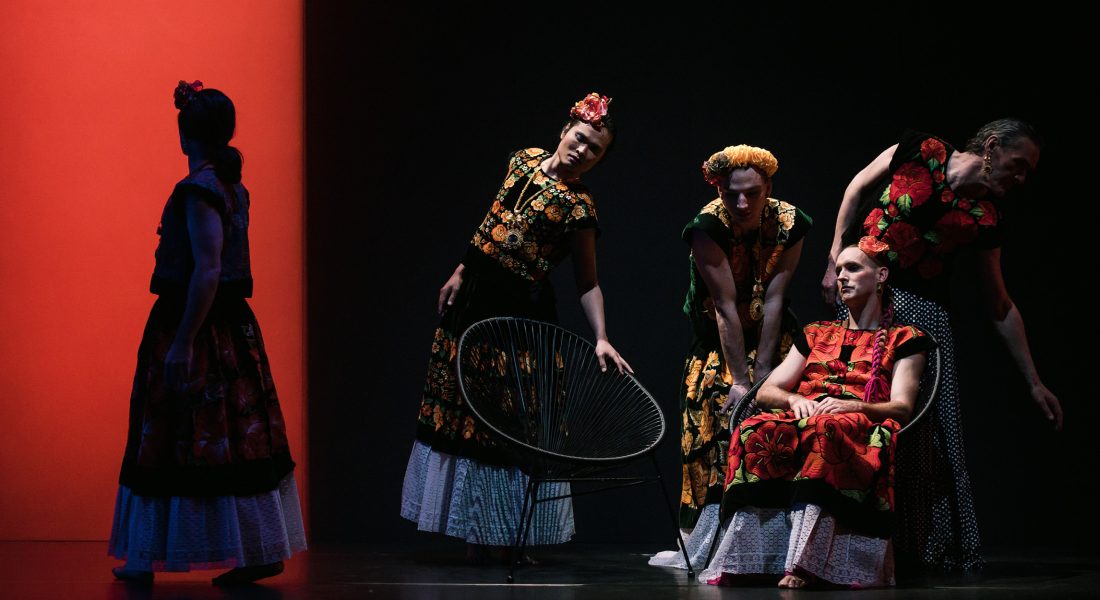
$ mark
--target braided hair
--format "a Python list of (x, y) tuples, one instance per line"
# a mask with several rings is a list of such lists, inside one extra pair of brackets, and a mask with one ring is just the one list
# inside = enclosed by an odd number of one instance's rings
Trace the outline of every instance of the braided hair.
[(864, 400), (869, 403), (885, 402), (889, 398), (879, 398), (886, 393), (886, 375), (880, 371), (885, 353), (889, 329), (893, 324), (895, 313), (891, 288), (884, 286), (882, 300), (884, 306), (880, 323), (874, 338), (869, 383), (865, 386)]

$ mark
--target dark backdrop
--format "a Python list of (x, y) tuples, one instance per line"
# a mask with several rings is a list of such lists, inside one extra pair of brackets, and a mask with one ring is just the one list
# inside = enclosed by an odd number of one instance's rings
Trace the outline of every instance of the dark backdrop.
[[(688, 321), (679, 311), (687, 285), (687, 251), (679, 230), (714, 193), (702, 180), (698, 166), (710, 153), (736, 142), (768, 147), (781, 161), (773, 194), (803, 208), (816, 219), (790, 292), (796, 312), (805, 320), (829, 317), (817, 291), (842, 191), (853, 175), (909, 127), (933, 131), (960, 146), (984, 122), (1010, 114), (1032, 120), (1049, 141), (1034, 181), (1011, 200), (1004, 268), (1011, 294), (1025, 316), (1040, 373), (1066, 405), (1069, 424), (1061, 435), (1049, 432), (977, 302), (970, 271), (957, 272), (955, 306), (968, 456), (985, 542), (992, 547), (1016, 544), (1087, 549), (1099, 528), (1092, 512), (1083, 509), (1091, 468), (1085, 365), (1096, 364), (1083, 292), (1095, 271), (1089, 256), (1076, 265), (1075, 241), (1093, 236), (1090, 150), (1092, 127), (1083, 117), (1082, 50), (1072, 15), (996, 16), (990, 7), (948, 17), (941, 9), (830, 12), (829, 8), (707, 12), (702, 5), (662, 12), (607, 12), (575, 3), (545, 4), (541, 15), (503, 5), (492, 7), (306, 3), (309, 381), (312, 529), (317, 540), (360, 541), (416, 540), (425, 537), (398, 517), (399, 498), (433, 329), (436, 292), (452, 271), (499, 184), (509, 152), (528, 146), (553, 147), (570, 104), (594, 89), (612, 97), (620, 135), (612, 155), (586, 178), (597, 200), (603, 231), (599, 244), (600, 279), (606, 298), (610, 337), (669, 415), (671, 438), (659, 451), (663, 472), (678, 487), (677, 386), (689, 340)], [(664, 513), (649, 490), (584, 497), (576, 502), (578, 540), (671, 542)], [(588, 335), (567, 264), (554, 273), (563, 325)]]

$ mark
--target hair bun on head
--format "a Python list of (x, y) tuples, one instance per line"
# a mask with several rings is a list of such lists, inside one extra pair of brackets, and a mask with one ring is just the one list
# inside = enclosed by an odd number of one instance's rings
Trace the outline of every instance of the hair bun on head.
[(181, 110), (197, 97), (198, 92), (202, 91), (203, 87), (203, 83), (199, 80), (189, 83), (181, 79), (173, 92), (174, 100), (174, 104), (176, 108)]

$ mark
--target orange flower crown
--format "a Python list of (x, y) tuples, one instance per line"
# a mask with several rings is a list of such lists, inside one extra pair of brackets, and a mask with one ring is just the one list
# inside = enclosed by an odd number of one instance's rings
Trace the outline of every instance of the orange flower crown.
[(608, 114), (608, 108), (612, 99), (594, 92), (592, 92), (576, 103), (570, 110), (570, 117), (587, 123), (599, 131), (604, 125), (604, 121)]
[(882, 255), (890, 250), (889, 244), (873, 236), (862, 236), (858, 244), (859, 249), (873, 259), (879, 259)]
[(708, 160), (703, 163), (702, 168), (705, 180), (711, 185), (719, 185), (724, 178), (728, 177), (731, 171), (736, 168), (752, 167), (760, 171), (770, 178), (774, 175), (778, 168), (778, 162), (775, 156), (766, 149), (742, 144), (735, 146), (730, 146), (710, 156)]

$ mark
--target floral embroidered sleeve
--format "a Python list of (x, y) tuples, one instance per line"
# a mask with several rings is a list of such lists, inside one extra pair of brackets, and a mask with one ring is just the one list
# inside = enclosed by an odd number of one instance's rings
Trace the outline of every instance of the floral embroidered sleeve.
[(815, 323), (811, 323), (803, 328), (803, 335), (799, 336), (794, 336), (793, 344), (800, 354), (804, 357), (809, 357), (813, 346), (814, 348), (816, 335), (819, 329), (819, 324)]
[(567, 196), (572, 200), (571, 204), (564, 205), (565, 217), (563, 224), (563, 230), (567, 232), (583, 229), (594, 228), (599, 232), (599, 226), (595, 206), (590, 193), (585, 189), (579, 189)]
[(914, 326), (908, 325), (899, 328), (899, 330), (894, 337), (893, 344), (896, 348), (893, 353), (893, 357), (894, 361), (916, 354), (929, 351), (937, 346), (932, 338)]
[(728, 218), (720, 200), (716, 200), (707, 204), (684, 228), (681, 235), (682, 239), (690, 245), (694, 231), (702, 232), (712, 239), (725, 253), (729, 254), (731, 239), (731, 233)]

